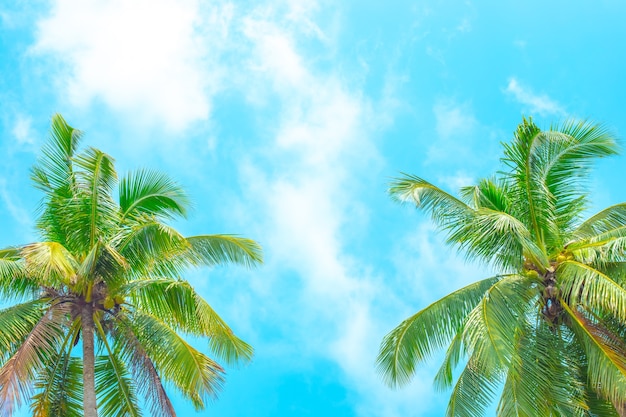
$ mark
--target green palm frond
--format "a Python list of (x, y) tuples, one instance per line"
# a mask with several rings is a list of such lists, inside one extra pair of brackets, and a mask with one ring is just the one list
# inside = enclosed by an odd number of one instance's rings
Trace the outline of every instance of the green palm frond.
[(464, 328), (460, 327), (456, 334), (450, 343), (443, 361), (434, 379), (434, 386), (437, 390), (442, 391), (452, 388), (454, 381), (454, 377), (453, 372), (463, 356), (467, 353), (463, 343), (463, 338)]
[(70, 202), (66, 216), (68, 221), (75, 226), (73, 230), (68, 231), (68, 240), (72, 242), (75, 249), (85, 254), (99, 239), (110, 236), (118, 219), (118, 208), (112, 198), (112, 192), (117, 182), (117, 175), (115, 171), (113, 158), (103, 152), (94, 148), (89, 148), (74, 158), (74, 162), (78, 168), (76, 175), (78, 191), (75, 199)]
[(43, 393), (36, 394), (32, 399), (31, 409), (34, 416), (49, 417), (55, 417), (59, 416), (68, 417), (80, 417), (84, 416), (83, 405), (83, 384), (82, 376), (83, 370), (81, 358), (73, 357), (68, 356), (64, 356), (60, 366), (54, 368), (55, 373), (43, 372), (35, 384), (35, 389), (44, 387), (48, 388), (46, 402), (42, 402)]
[(37, 323), (24, 340), (0, 369), (0, 411), (3, 416), (11, 417), (15, 405), (21, 406), (22, 402), (30, 397), (35, 379), (39, 371), (45, 368), (47, 364), (45, 358), (54, 355), (63, 339), (63, 331), (60, 324), (68, 311), (61, 304), (50, 308)]
[(190, 264), (184, 255), (189, 249), (189, 242), (175, 229), (157, 221), (148, 220), (134, 223), (131, 227), (123, 228), (115, 238), (117, 252), (128, 261), (128, 272), (137, 278), (147, 275), (179, 276)]
[(162, 218), (171, 218), (177, 216), (185, 216), (189, 202), (188, 197), (184, 190), (167, 176), (157, 171), (141, 170), (129, 174), (120, 181), (119, 192), (119, 199), (122, 219), (130, 216), (145, 215), (152, 215)]
[(390, 185), (389, 190), (390, 196), (397, 201), (402, 202), (410, 202), (429, 213), (435, 221), (446, 229), (453, 229), (461, 223), (472, 210), (467, 204), (423, 179), (413, 175), (403, 174), (403, 176), (394, 180)]
[(31, 410), (34, 416), (47, 417), (59, 416), (78, 417), (83, 415), (82, 359), (71, 356), (71, 343), (76, 337), (79, 330), (79, 324), (76, 320), (66, 334), (60, 349), (54, 355), (49, 358), (49, 366), (41, 370), (34, 384), (36, 394), (32, 397)]
[(585, 351), (587, 362), (588, 377), (594, 391), (614, 404), (623, 404), (626, 397), (626, 347), (623, 341), (613, 336), (579, 312), (569, 307), (563, 301), (563, 309), (571, 321), (573, 330), (576, 334)]
[(135, 392), (134, 382), (122, 362), (118, 361), (114, 356), (98, 356), (96, 360), (95, 368), (99, 415), (103, 417), (128, 416), (138, 417), (141, 416)]
[(529, 259), (538, 267), (545, 268), (549, 266), (548, 258), (541, 248), (536, 245), (531, 236), (530, 232), (523, 223), (513, 216), (504, 212), (496, 211), (486, 208), (479, 208), (471, 217), (465, 225), (450, 235), (449, 241), (457, 244), (466, 254), (467, 258), (480, 259), (486, 263), (490, 263), (504, 271), (513, 271), (520, 270), (525, 259)]
[(3, 257), (0, 253), (0, 297), (6, 300), (31, 298), (37, 294), (40, 287), (37, 282), (29, 277), (23, 260), (10, 257)]
[(588, 239), (611, 231), (617, 229), (623, 228), (626, 223), (626, 203), (621, 203), (609, 207), (597, 213), (582, 223), (573, 231), (573, 235), (580, 239)]
[(494, 283), (498, 281), (498, 277), (492, 277), (472, 284), (454, 292), (427, 307), (404, 321), (383, 339), (377, 361), (379, 371), (383, 376), (387, 385), (394, 386), (406, 384), (414, 374), (416, 365), (432, 355), (434, 351), (443, 347), (452, 339), (470, 311), (478, 304), (486, 292)]
[(208, 337), (210, 348), (217, 357), (230, 365), (240, 360), (249, 361), (254, 353), (252, 347), (237, 337), (221, 318), (201, 296), (197, 293), (187, 281), (161, 278), (157, 279), (136, 280), (129, 283), (120, 290), (128, 295), (133, 304), (144, 311), (148, 311), (174, 328), (189, 334)]
[[(164, 322), (153, 316), (136, 312), (129, 323), (134, 333), (164, 381), (169, 382), (175, 386), (183, 396), (192, 401), (197, 410), (203, 409), (207, 400), (216, 396), (224, 381), (223, 375), (224, 371), (221, 366), (193, 347)], [(167, 345), (167, 349), (162, 348)]]
[(502, 180), (494, 179), (481, 179), (477, 185), (473, 186), (467, 186), (460, 189), (460, 194), (474, 209), (485, 208), (510, 214), (514, 211), (509, 197), (510, 190), (508, 184)]
[(9, 307), (0, 311), (0, 359), (4, 362), (23, 342), (42, 318), (47, 307), (47, 303), (43, 300), (34, 300)]
[(482, 416), (494, 397), (499, 387), (500, 383), (498, 375), (487, 375), (473, 360), (471, 356), (466, 366), (460, 375), (452, 391), (446, 412), (446, 417), (477, 417)]
[(111, 328), (112, 336), (115, 341), (114, 348), (116, 352), (120, 352), (120, 357), (128, 364), (128, 368), (132, 375), (135, 381), (143, 381), (137, 387), (137, 392), (144, 397), (147, 404), (153, 417), (175, 417), (176, 415), (172, 404), (163, 386), (161, 377), (157, 371), (154, 364), (143, 347), (140, 341), (133, 332), (125, 314), (121, 314), (116, 316), (114, 324)]
[(262, 263), (262, 253), (260, 245), (253, 240), (234, 235), (217, 234), (213, 235), (205, 235), (188, 237), (187, 240), (191, 247), (189, 253), (191, 259), (199, 264), (211, 266), (229, 263), (240, 264), (249, 267), (255, 266)]
[(69, 251), (62, 245), (56, 242), (40, 242), (24, 246), (21, 251), (21, 255), (25, 262), (25, 267), (29, 276), (41, 285), (53, 287), (59, 283), (68, 284), (71, 277), (75, 275), (77, 266), (77, 262)]
[(113, 350), (107, 340), (107, 335), (99, 322), (96, 320), (96, 331), (100, 338), (101, 343), (104, 345), (107, 355), (96, 358), (95, 370), (96, 380), (96, 393), (98, 400), (99, 407), (103, 417), (112, 417), (121, 415), (133, 417), (140, 417), (141, 414), (139, 409), (135, 391), (135, 383), (132, 378), (123, 361), (118, 357), (119, 353)]
[[(512, 361), (498, 406), (497, 416), (558, 416), (562, 415), (588, 417), (585, 393), (586, 384), (578, 360), (570, 343), (554, 336), (554, 329), (545, 323), (541, 323), (533, 328), (529, 326), (522, 336), (516, 338), (516, 351)], [(564, 333), (569, 333), (567, 329), (563, 328)]]
[(622, 322), (626, 324), (626, 290), (608, 276), (588, 265), (574, 261), (567, 261), (560, 265), (559, 271), (561, 278), (561, 287), (563, 292), (562, 297), (572, 306), (579, 304), (611, 314)]
[(46, 143), (42, 151), (43, 155), (33, 169), (32, 174), (32, 178), (37, 187), (48, 193), (55, 190), (68, 187), (73, 172), (71, 160), (78, 148), (81, 139), (83, 135), (81, 131), (75, 129), (68, 125), (61, 115), (55, 114), (52, 118), (50, 134), (50, 141)]
[(463, 341), (465, 347), (471, 354), (475, 364), (480, 365), (481, 369), (495, 373), (509, 366), (516, 351), (516, 338), (521, 337), (526, 326), (527, 309), (531, 299), (536, 298), (539, 294), (532, 284), (534, 279), (525, 276), (515, 275), (509, 275), (494, 283), (486, 292), (484, 296), (472, 311), (468, 313), (464, 326)]

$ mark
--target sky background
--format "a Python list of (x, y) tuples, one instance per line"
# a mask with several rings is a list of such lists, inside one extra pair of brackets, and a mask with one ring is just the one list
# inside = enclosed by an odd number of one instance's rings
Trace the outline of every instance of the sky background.
[[(241, 1), (147, 0), (0, 0), (0, 247), (36, 241), (33, 224), (40, 195), (32, 188), (28, 174), (47, 135), (51, 115), (58, 111), (75, 127), (87, 132), (83, 143), (103, 150), (116, 158), (118, 173), (145, 167), (163, 170), (185, 186), (196, 204), (188, 219), (175, 225), (186, 234), (235, 233), (257, 240), (264, 248), (265, 266), (251, 271), (232, 266), (190, 271), (186, 277), (257, 354), (250, 364), (228, 369), (227, 382), (218, 400), (198, 414), (176, 396), (173, 402), (180, 416), (302, 416), (389, 417), (442, 416), (449, 395), (432, 390), (437, 359), (420, 368), (412, 384), (396, 391), (384, 386), (374, 367), (381, 338), (405, 318), (454, 289), (491, 273), (478, 265), (468, 264), (444, 245), (427, 217), (410, 207), (392, 203), (386, 192), (389, 181), (401, 172), (416, 174), (452, 192), (500, 169), (501, 142), (509, 141), (523, 114), (532, 117), (542, 127), (573, 117), (601, 122), (625, 139), (626, 3), (619, 1), (368, 1), (280, 0)], [(602, 161), (592, 175), (594, 209), (626, 200), (625, 155)]]

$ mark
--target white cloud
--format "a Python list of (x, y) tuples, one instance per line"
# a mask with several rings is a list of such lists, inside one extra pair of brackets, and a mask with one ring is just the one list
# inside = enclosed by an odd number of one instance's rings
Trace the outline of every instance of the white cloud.
[(228, 19), (232, 9), (229, 5), (212, 7), (203, 11), (196, 0), (80, 0), (56, 0), (49, 15), (39, 22), (34, 52), (45, 55), (61, 63), (63, 70), (56, 74), (61, 97), (66, 97), (74, 106), (83, 107), (95, 102), (103, 102), (114, 110), (139, 123), (159, 121), (170, 129), (182, 129), (194, 121), (207, 119), (210, 111), (209, 92), (217, 86), (219, 75), (211, 60), (222, 43), (218, 40), (227, 34)]
[(433, 140), (427, 152), (427, 163), (437, 162), (464, 159), (470, 157), (475, 151), (472, 147), (472, 139), (478, 124), (468, 104), (459, 104), (452, 100), (440, 100), (433, 106), (433, 111), (435, 118), (435, 128), (437, 135), (436, 140)]
[[(368, 227), (368, 213), (361, 196), (378, 178), (382, 165), (372, 135), (390, 116), (372, 110), (373, 104), (343, 83), (339, 75), (315, 70), (309, 58), (298, 49), (304, 38), (327, 42), (327, 36), (306, 28), (288, 23), (291, 16), (277, 15), (265, 9), (261, 12), (251, 13), (244, 21), (244, 33), (253, 45), (249, 66), (251, 76), (246, 89), (252, 102), (259, 106), (267, 105), (256, 97), (276, 96), (281, 110), (277, 121), (268, 121), (264, 129), (275, 134), (241, 164), (241, 173), (250, 203), (241, 213), (253, 212), (264, 221), (258, 225), (266, 247), (271, 248), (264, 270), (266, 275), (275, 276), (280, 271), (293, 271), (298, 278), (300, 290), (292, 303), (296, 311), (279, 324), (290, 339), (285, 341), (316, 356), (333, 360), (344, 372), (343, 379), (356, 400), (355, 408), (360, 416), (394, 416), (423, 407), (415, 404), (415, 389), (394, 393), (385, 387), (374, 369), (379, 342), (391, 326), (387, 314), (395, 308), (382, 302), (388, 309), (382, 313), (379, 299), (393, 292), (381, 278), (371, 271), (368, 260), (359, 258), (346, 246), (351, 237)], [(282, 288), (294, 282), (282, 283), (270, 278), (262, 278), (266, 288), (255, 289), (257, 295), (263, 296), (266, 308), (284, 311), (286, 300), (276, 298)], [(300, 11), (299, 20), (313, 22), (313, 15)], [(422, 390), (422, 384), (416, 381), (412, 388)], [(426, 391), (432, 391), (428, 381)]]
[(500, 132), (479, 122), (474, 115), (471, 103), (465, 102), (459, 102), (451, 98), (441, 98), (433, 105), (433, 112), (435, 120), (435, 134), (431, 141), (426, 153), (426, 163), (430, 165), (445, 166), (449, 169), (462, 169), (466, 175), (486, 166), (489, 166), (495, 162), (499, 153)]
[(477, 123), (468, 104), (459, 104), (450, 100), (440, 100), (435, 104), (433, 109), (436, 120), (436, 130), (439, 137), (445, 140), (453, 139), (463, 134), (467, 135), (475, 129)]
[(566, 112), (559, 103), (555, 101), (545, 94), (537, 94), (525, 86), (521, 85), (516, 78), (511, 78), (504, 92), (514, 97), (514, 99), (525, 107), (525, 111), (529, 111), (530, 113), (542, 115), (542, 116), (553, 115), (561, 116), (566, 114)]
[(16, 120), (13, 127), (12, 132), (18, 144), (23, 145), (33, 145), (34, 143), (33, 133), (31, 125), (32, 121), (33, 120), (29, 117), (20, 114), (16, 116)]

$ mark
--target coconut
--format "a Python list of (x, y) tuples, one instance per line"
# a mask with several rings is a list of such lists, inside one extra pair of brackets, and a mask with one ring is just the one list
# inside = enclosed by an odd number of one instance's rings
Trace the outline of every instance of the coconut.
[(103, 306), (107, 310), (112, 308), (115, 306), (115, 302), (113, 298), (109, 296), (107, 296), (104, 301)]

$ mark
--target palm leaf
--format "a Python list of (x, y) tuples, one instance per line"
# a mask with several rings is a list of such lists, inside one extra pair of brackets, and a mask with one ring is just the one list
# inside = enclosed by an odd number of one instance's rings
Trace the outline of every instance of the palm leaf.
[(456, 225), (464, 220), (467, 213), (473, 211), (467, 204), (421, 178), (413, 175), (403, 174), (403, 177), (398, 178), (393, 181), (390, 186), (389, 191), (390, 196), (395, 200), (401, 202), (412, 202), (418, 207), (428, 212), (437, 223), (442, 225), (446, 229), (450, 228), (454, 229)]
[(40, 242), (24, 246), (21, 251), (21, 255), (25, 262), (25, 267), (29, 276), (33, 278), (42, 286), (54, 287), (60, 284), (69, 284), (70, 280), (76, 273), (77, 262), (69, 251), (62, 245), (56, 242)]
[(604, 233), (609, 232), (615, 229), (622, 228), (626, 223), (626, 203), (621, 203), (609, 207), (597, 213), (579, 225), (573, 233), (578, 238), (588, 239)]
[(0, 369), (0, 411), (3, 416), (11, 417), (15, 405), (20, 406), (24, 400), (30, 398), (34, 381), (38, 372), (46, 367), (46, 358), (54, 354), (62, 341), (63, 330), (61, 324), (68, 311), (62, 304), (50, 308), (47, 313), (38, 322), (10, 358)]
[(60, 114), (55, 114), (52, 119), (49, 142), (44, 145), (43, 150), (43, 156), (32, 170), (32, 178), (38, 188), (46, 192), (50, 192), (62, 188), (67, 187), (72, 176), (72, 164), (71, 160), (79, 145), (82, 136), (82, 132), (70, 127)]
[(75, 321), (67, 333), (59, 351), (49, 358), (49, 366), (41, 370), (34, 385), (37, 394), (32, 397), (31, 408), (34, 417), (44, 417), (61, 416), (68, 417), (79, 417), (83, 415), (83, 382), (82, 377), (83, 371), (81, 358), (71, 358), (71, 343), (76, 337), (79, 330), (79, 322)]
[(172, 404), (162, 384), (162, 380), (157, 371), (154, 364), (143, 347), (140, 341), (133, 332), (125, 314), (118, 314), (115, 319), (114, 325), (111, 329), (113, 337), (115, 341), (115, 350), (120, 352), (121, 358), (129, 364), (129, 369), (135, 381), (143, 381), (137, 388), (139, 393), (145, 397), (147, 403), (150, 408), (151, 415), (155, 417), (177, 417)]
[(1, 310), (0, 311), (0, 359), (4, 362), (24, 341), (33, 330), (33, 329), (42, 318), (48, 304), (43, 300), (33, 300)]
[(154, 315), (176, 329), (179, 329), (189, 334), (208, 337), (211, 350), (222, 360), (229, 364), (233, 364), (239, 360), (249, 361), (253, 353), (252, 347), (237, 337), (222, 319), (200, 295), (196, 293), (192, 286), (187, 281), (161, 278), (163, 279), (139, 280), (133, 281), (124, 286), (121, 291), (128, 294), (133, 304), (141, 309)]
[(574, 261), (567, 261), (562, 263), (557, 271), (559, 273), (563, 298), (567, 300), (569, 305), (574, 306), (580, 303), (585, 306), (612, 314), (623, 323), (626, 323), (626, 290), (614, 281), (608, 276), (588, 265)]
[(383, 339), (377, 360), (378, 370), (382, 375), (388, 385), (395, 386), (406, 384), (414, 374), (416, 365), (432, 355), (434, 351), (440, 349), (450, 342), (470, 311), (478, 304), (486, 292), (494, 283), (498, 281), (498, 277), (492, 277), (474, 283), (452, 293), (427, 307), (404, 321)]
[(494, 380), (487, 376), (471, 358), (469, 360), (463, 371), (460, 375), (451, 394), (446, 413), (446, 417), (477, 417), (482, 416), (496, 394), (499, 383), (497, 378)]
[(103, 417), (125, 416), (136, 417), (141, 416), (135, 392), (135, 384), (123, 362), (118, 358), (118, 352), (114, 351), (108, 343), (107, 336), (99, 321), (95, 322), (96, 331), (107, 352), (107, 356), (101, 356), (96, 359), (95, 369), (96, 383), (96, 392), (98, 400), (98, 407), (101, 411)]
[(262, 254), (260, 245), (253, 240), (234, 235), (216, 234), (218, 235), (205, 235), (188, 237), (186, 240), (191, 245), (190, 253), (191, 259), (199, 264), (211, 266), (229, 263), (239, 264), (250, 267), (260, 264), (262, 261)]
[(122, 219), (130, 216), (134, 216), (146, 214), (164, 218), (168, 218), (186, 215), (186, 207), (190, 204), (187, 195), (181, 187), (164, 174), (155, 171), (141, 170), (129, 174), (120, 181), (119, 192), (119, 199)]
[[(30, 298), (36, 295), (40, 287), (35, 280), (29, 278), (23, 260), (10, 256), (3, 256), (0, 253), (0, 297), (6, 300), (15, 299)], [(19, 249), (15, 251), (19, 254)]]
[(622, 342), (613, 337), (607, 337), (607, 332), (577, 311), (569, 307), (563, 299), (562, 304), (565, 312), (571, 321), (573, 331), (575, 332), (586, 353), (588, 378), (592, 385), (592, 389), (614, 404), (623, 404), (626, 397), (626, 350)]
[[(130, 324), (134, 333), (157, 370), (163, 379), (171, 383), (179, 390), (182, 395), (192, 401), (197, 410), (204, 409), (206, 400), (214, 397), (223, 384), (223, 368), (205, 355), (194, 348), (165, 323), (153, 316), (136, 312), (133, 316)], [(162, 348), (167, 345), (167, 349)]]
[(68, 212), (68, 220), (73, 223), (76, 231), (68, 236), (80, 251), (86, 252), (95, 244), (97, 239), (102, 239), (110, 234), (118, 220), (117, 207), (111, 197), (113, 188), (116, 184), (117, 180), (113, 159), (108, 155), (94, 148), (90, 148), (74, 158), (76, 165), (81, 169), (76, 173), (77, 183), (80, 189), (79, 198), (72, 201), (71, 208)]

